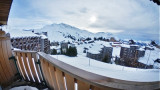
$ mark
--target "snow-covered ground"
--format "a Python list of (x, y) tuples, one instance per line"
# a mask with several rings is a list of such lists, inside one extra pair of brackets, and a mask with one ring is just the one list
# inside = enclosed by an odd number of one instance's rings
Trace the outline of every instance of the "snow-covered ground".
[(21, 86), (19, 87), (15, 87), (9, 90), (39, 90), (37, 88), (28, 86)]
[[(9, 90), (39, 90), (37, 88), (29, 86), (18, 86), (20, 87), (15, 87)], [(48, 88), (44, 89), (40, 89), (43, 90), (48, 90)]]
[(140, 58), (139, 61), (139, 62), (149, 65), (154, 65), (155, 68), (160, 68), (160, 64), (158, 63), (154, 63), (154, 59), (155, 60), (159, 58), (160, 60), (160, 49), (154, 48), (154, 50), (146, 50), (145, 52), (145, 56)]
[(160, 81), (160, 70), (156, 69), (141, 69), (126, 67), (118, 65), (105, 63), (101, 62), (91, 59), (88, 58), (82, 55), (78, 55), (77, 57), (70, 57), (62, 55), (53, 55), (51, 56), (59, 60), (71, 65), (87, 71), (98, 74), (104, 76), (110, 77), (123, 80), (134, 81), (145, 82)]

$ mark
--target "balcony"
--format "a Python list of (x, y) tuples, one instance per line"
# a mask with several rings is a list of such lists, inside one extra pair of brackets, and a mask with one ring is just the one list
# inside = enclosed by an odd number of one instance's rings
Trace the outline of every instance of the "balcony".
[[(54, 58), (49, 55), (42, 52), (29, 51), (19, 50), (15, 50), (11, 51), (10, 41), (9, 37), (5, 37), (5, 35), (4, 34), (2, 38), (3, 31), (1, 31), (0, 44), (1, 49), (0, 52), (0, 58), (1, 56), (0, 65), (0, 82), (3, 87), (5, 87), (11, 84), (16, 80), (20, 79), (21, 78), (25, 81), (27, 82), (36, 83), (47, 85), (49, 89), (54, 90), (105, 90), (115, 90), (120, 89), (133, 90), (146, 90), (159, 89), (160, 87), (160, 82), (142, 82), (128, 81), (116, 79), (99, 75), (98, 75), (94, 73), (83, 70), (73, 66), (67, 64)], [(12, 56), (11, 60), (7, 59)]]
[[(4, 31), (0, 31), (0, 86), (4, 89), (14, 83), (18, 80), (23, 80), (27, 82), (40, 84), (45, 85), (50, 89), (53, 90), (117, 90), (121, 89), (132, 90), (147, 90), (160, 89), (160, 83), (159, 81), (151, 82), (145, 82), (127, 81), (108, 77), (99, 75), (94, 73), (83, 70), (65, 63), (54, 58), (49, 55), (42, 52), (29, 51), (19, 50), (12, 50), (11, 47), (10, 37), (6, 36), (5, 32)], [(7, 23), (8, 15), (12, 0), (1, 0), (0, 3), (0, 10), (3, 14), (4, 15), (0, 14), (0, 25), (6, 25)]]

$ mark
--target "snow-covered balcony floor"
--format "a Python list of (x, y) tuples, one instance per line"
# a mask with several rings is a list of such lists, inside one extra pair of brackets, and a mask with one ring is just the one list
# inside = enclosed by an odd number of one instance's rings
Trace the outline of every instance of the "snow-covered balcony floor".
[(53, 57), (59, 60), (71, 65), (87, 71), (90, 72), (104, 76), (105, 76), (117, 79), (129, 81), (145, 82), (149, 82), (160, 81), (160, 70), (158, 69), (144, 69), (132, 68), (118, 65), (105, 63), (91, 59), (88, 58), (82, 55), (78, 55), (77, 57), (70, 57), (63, 55), (50, 55)]

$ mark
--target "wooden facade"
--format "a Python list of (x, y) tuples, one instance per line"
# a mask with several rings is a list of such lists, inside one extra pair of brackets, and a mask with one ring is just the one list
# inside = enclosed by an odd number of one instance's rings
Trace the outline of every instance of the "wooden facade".
[(0, 0), (0, 27), (2, 25), (6, 25), (7, 23), (10, 10), (12, 2), (12, 0)]

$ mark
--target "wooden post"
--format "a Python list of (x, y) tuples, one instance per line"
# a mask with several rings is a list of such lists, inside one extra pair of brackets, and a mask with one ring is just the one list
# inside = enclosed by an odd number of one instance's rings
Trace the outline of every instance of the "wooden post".
[(0, 86), (1, 84), (3, 88), (4, 87), (12, 83), (16, 78), (16, 76), (15, 76), (17, 73), (16, 67), (13, 60), (9, 60), (9, 59), (12, 55), (11, 46), (10, 37), (7, 35), (6, 35), (5, 31), (0, 31)]

